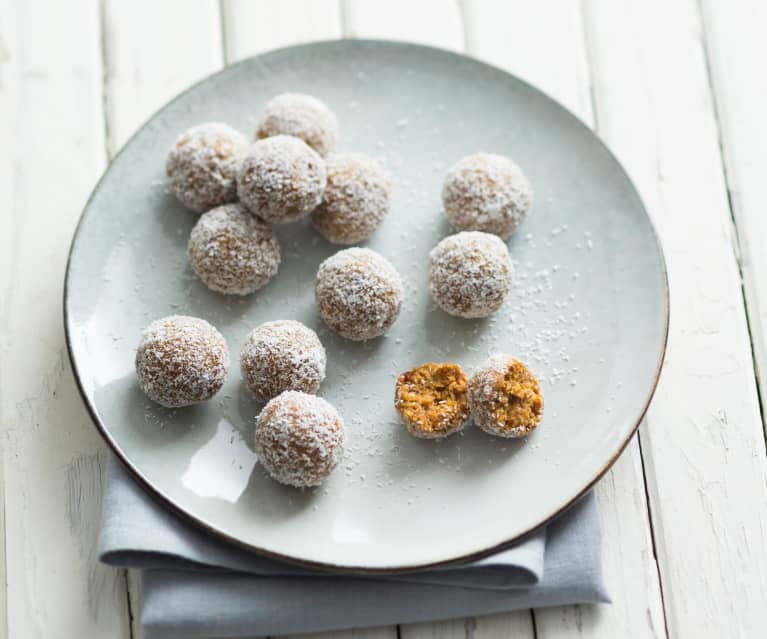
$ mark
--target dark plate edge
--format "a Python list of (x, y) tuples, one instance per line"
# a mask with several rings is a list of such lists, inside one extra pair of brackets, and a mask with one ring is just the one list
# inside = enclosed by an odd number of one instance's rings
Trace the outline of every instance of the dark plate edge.
[(434, 562), (376, 568), (341, 565), (300, 559), (267, 550), (244, 542), (206, 523), (180, 507), (142, 475), (139, 469), (128, 460), (101, 421), (94, 405), (86, 392), (78, 371), (70, 335), (69, 288), (71, 261), (84, 220), (93, 198), (108, 173), (112, 162), (128, 148), (136, 135), (163, 110), (212, 77), (261, 56), (289, 49), (310, 48), (318, 45), (332, 46), (346, 40), (330, 40), (316, 41), (274, 49), (240, 61), (209, 75), (190, 86), (154, 112), (123, 146), (109, 163), (87, 200), (74, 231), (67, 258), (63, 291), (63, 314), (66, 349), (78, 391), (97, 430), (120, 461), (154, 498), (188, 521), (214, 535), (242, 549), (293, 565), (316, 570), (366, 575), (402, 574), (476, 561), (508, 549), (524, 538), (545, 526), (564, 512), (593, 487), (612, 466), (630, 442), (645, 416), (657, 388), (667, 349), (670, 311), (668, 273), (663, 247), (653, 220), (631, 178), (620, 161), (601, 138), (566, 107), (536, 87), (505, 70), (472, 57), (435, 47), (399, 41), (360, 39), (353, 42), (367, 45), (402, 46), (435, 52), (461, 59), (465, 58), (511, 77), (517, 82), (555, 104), (579, 126), (590, 133), (624, 173), (647, 217), (657, 248), (663, 280), (664, 306), (664, 336), (657, 363), (654, 380), (634, 426), (629, 430), (625, 439), (603, 467), (569, 500), (536, 525), (511, 538), (490, 547), (460, 556)]

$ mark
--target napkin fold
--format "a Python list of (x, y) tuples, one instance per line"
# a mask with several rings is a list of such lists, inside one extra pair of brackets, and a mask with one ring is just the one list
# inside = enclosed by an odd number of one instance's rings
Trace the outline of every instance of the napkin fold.
[(109, 457), (99, 542), (99, 559), (110, 565), (142, 569), (142, 618), (146, 639), (196, 639), (288, 634), (443, 619), (553, 605), (608, 602), (601, 575), (601, 537), (595, 498), (590, 493), (556, 520), (506, 551), (469, 564), (420, 572), (372, 577), (317, 572), (257, 555), (219, 540), (173, 513), (149, 494), (114, 457)]

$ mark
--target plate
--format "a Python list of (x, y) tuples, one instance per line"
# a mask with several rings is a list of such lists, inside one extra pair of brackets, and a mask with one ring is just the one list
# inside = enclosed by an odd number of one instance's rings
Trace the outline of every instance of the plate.
[[(467, 57), (415, 45), (370, 41), (336, 41), (282, 49), (252, 58), (205, 79), (164, 107), (125, 146), (95, 189), (78, 226), (67, 270), (65, 317), (71, 359), (84, 400), (105, 440), (149, 490), (208, 531), (267, 555), (316, 567), (377, 572), (408, 570), (491, 554), (552, 519), (581, 495), (609, 468), (634, 433), (656, 386), (666, 342), (668, 305), (664, 260), (653, 227), (632, 184), (612, 154), (577, 118), (539, 91), (508, 74)], [(339, 148), (373, 154), (386, 165), (396, 183), (391, 214), (367, 245), (391, 259), (405, 281), (405, 300), (400, 318), (383, 339), (351, 343), (328, 331), (317, 314), (312, 288), (318, 264), (339, 249), (322, 240), (306, 222), (277, 228), (284, 259), (277, 278), (252, 297), (232, 299), (209, 291), (195, 278), (184, 257), (188, 235), (197, 218), (165, 192), (165, 154), (180, 132), (202, 121), (224, 121), (251, 135), (261, 108), (270, 97), (287, 90), (319, 95), (337, 113), (342, 129)], [(317, 331), (328, 352), (328, 375), (319, 393), (338, 407), (348, 427), (348, 449), (342, 465), (322, 488), (300, 492), (269, 480), (253, 453), (254, 417), (261, 408), (244, 389), (236, 362), (244, 336), (262, 321), (295, 318)], [(530, 217), (508, 243), (515, 265), (514, 288), (502, 309), (488, 320), (465, 320), (447, 316), (430, 301), (426, 279), (427, 252), (450, 231), (441, 210), (440, 190), (447, 168), (461, 157), (482, 150), (509, 155), (521, 165), (536, 189)], [(527, 440), (515, 441), (491, 437), (473, 426), (441, 442), (414, 440), (399, 423), (392, 403), (396, 374), (426, 361), (457, 361), (470, 372), (482, 359), (499, 350), (520, 357), (541, 378), (546, 407), (542, 424)], [(142, 329), (155, 318), (177, 313), (199, 316), (213, 323), (226, 336), (234, 364), (223, 390), (208, 404), (167, 411), (149, 401), (137, 387), (132, 363)]]

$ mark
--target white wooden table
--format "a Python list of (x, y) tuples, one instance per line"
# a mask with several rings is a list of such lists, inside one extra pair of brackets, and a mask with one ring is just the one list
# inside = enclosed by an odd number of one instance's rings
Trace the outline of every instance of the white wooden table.
[(139, 594), (133, 574), (100, 566), (94, 557), (105, 449), (81, 405), (65, 355), (61, 311), (64, 265), (71, 234), (86, 197), (114, 153), (152, 112), (190, 83), (234, 61), (271, 48), (315, 39), (366, 37), (411, 40), (467, 52), (525, 78), (565, 104), (603, 137), (631, 173), (662, 235), (671, 276), (671, 329), (667, 360), (655, 399), (636, 439), (597, 488), (604, 531), (604, 567), (613, 605), (554, 608), (451, 622), (332, 634), (356, 639), (619, 637), (763, 637), (767, 631), (767, 464), (759, 388), (767, 389), (767, 5), (759, 0), (224, 0), (0, 0), (0, 322), (0, 408), (2, 412), (2, 566), (8, 577), (0, 582), (0, 626), (11, 638), (142, 637), (137, 618)]

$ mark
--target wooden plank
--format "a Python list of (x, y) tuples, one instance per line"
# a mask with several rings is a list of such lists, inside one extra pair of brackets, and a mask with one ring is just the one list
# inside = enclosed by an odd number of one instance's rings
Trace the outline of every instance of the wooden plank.
[(666, 248), (672, 301), (669, 354), (659, 388), (642, 430), (641, 436), (669, 634), (675, 637), (759, 637), (767, 624), (767, 502), (763, 499), (767, 464), (737, 262), (733, 250), (731, 222), (718, 145), (717, 131), (701, 39), (700, 17), (694, 0), (670, 3), (659, 0), (597, 0), (585, 4), (600, 132), (627, 165), (654, 217)]
[[(655, 637), (663, 634), (663, 612), (656, 565), (654, 560), (639, 446), (635, 439), (596, 489), (603, 531), (603, 563), (607, 587), (614, 603), (610, 606), (571, 606), (535, 611), (537, 637), (581, 636), (588, 637)], [(540, 2), (474, 0), (466, 3), (467, 37), (471, 54), (507, 70), (538, 86), (571, 110), (587, 124), (594, 126), (590, 89), (590, 74), (583, 34), (581, 8), (579, 0), (547, 0)]]
[[(166, 0), (161, 3), (144, 0), (125, 2), (118, 0), (106, 0), (103, 6), (106, 115), (110, 158), (144, 122), (165, 103), (196, 81), (217, 70), (224, 64), (219, 6), (214, 0), (199, 1), (191, 4), (182, 0)], [(139, 580), (135, 571), (127, 571), (126, 576), (132, 611), (132, 638), (140, 639), (143, 635), (138, 613), (140, 604)]]
[(0, 0), (0, 127), (4, 148), (0, 195), (4, 204), (4, 231), (0, 237), (2, 293), (1, 305), (0, 412), (4, 501), (7, 616), (4, 629), (10, 637), (129, 637), (127, 600), (123, 573), (98, 564), (95, 550), (99, 515), (104, 448), (79, 399), (65, 353), (61, 306), (63, 276), (70, 235), (87, 196), (105, 165), (101, 86), (102, 75), (98, 5), (95, 1), (68, 3), (52, 1), (29, 3)]
[[(432, 2), (407, 2), (400, 0), (384, 3), (372, 3), (361, 0), (349, 0), (344, 4), (345, 34), (350, 37), (373, 38), (413, 41), (463, 52), (466, 45), (462, 15), (458, 3)], [(454, 637), (471, 637), (475, 639), (492, 639), (511, 636), (521, 638), (534, 636), (532, 619), (528, 610), (515, 613), (485, 617), (462, 619), (437, 623), (401, 625), (400, 630), (400, 639), (448, 639)]]
[[(225, 47), (227, 52), (227, 61), (232, 62), (277, 47), (309, 41), (338, 38), (341, 34), (341, 18), (337, 3), (317, 2), (310, 0), (291, 0), (287, 2), (245, 2), (238, 0), (224, 0)], [(393, 639), (397, 639), (397, 626), (303, 635), (295, 635), (286, 639)]]
[(395, 626), (374, 628), (350, 630), (346, 631), (337, 631), (299, 635), (293, 635), (285, 639), (397, 639), (397, 630)]
[(271, 0), (222, 0), (227, 63), (231, 63), (267, 50), (299, 43), (319, 40), (340, 38), (342, 34), (340, 6), (338, 0), (282, 0), (278, 3)]
[(402, 639), (522, 639), (535, 637), (532, 614), (526, 610), (508, 614), (488, 615), (442, 622), (405, 625), (401, 626), (400, 634)]
[(595, 488), (599, 506), (603, 537), (602, 547), (604, 576), (608, 592), (613, 600), (610, 606), (568, 606), (535, 610), (535, 617), (538, 639), (579, 637), (611, 639), (615, 637), (650, 638), (666, 637), (664, 613), (656, 562), (654, 556), (638, 439), (634, 439), (619, 460)]
[(370, 2), (366, 0), (342, 0), (345, 37), (402, 40), (455, 50), (463, 50), (464, 44), (463, 23), (459, 3), (453, 0), (446, 2), (442, 0), (389, 0), (385, 2)]
[(767, 183), (764, 178), (767, 149), (767, 127), (763, 124), (767, 109), (767, 77), (763, 71), (763, 62), (767, 57), (767, 4), (756, 0), (726, 3), (703, 0), (702, 5), (704, 33), (717, 114), (731, 206), (738, 230), (739, 258), (745, 291), (757, 372), (763, 399), (763, 423), (767, 418), (767, 410), (764, 406), (764, 394), (767, 390), (767, 254), (764, 250), (764, 242), (767, 237)]
[(524, 0), (463, 0), (466, 25), (467, 52), (480, 59), (500, 67), (541, 89), (588, 123), (592, 125), (592, 113), (589, 71), (583, 34), (579, 0), (543, 0), (532, 3)]
[(107, 110), (110, 154), (114, 154), (147, 118), (173, 97), (193, 83), (220, 68), (223, 63), (220, 16), (218, 4), (215, 0), (198, 0), (191, 4), (183, 0), (164, 0), (160, 3), (149, 0), (104, 0), (104, 51), (106, 63), (106, 106)]
[[(12, 13), (9, 0), (0, 0), (0, 139), (8, 141), (9, 147), (16, 140), (13, 133), (18, 96), (18, 71), (9, 64), (11, 51), (17, 49), (16, 16)], [(6, 557), (7, 548), (6, 539), (5, 468), (4, 455), (0, 450), (0, 573), (4, 578), (0, 579), (0, 636), (9, 637), (7, 582), (9, 578)], [(3, 287), (0, 293), (0, 325), (3, 336), (8, 334), (6, 324), (10, 299), (6, 292), (10, 281), (13, 276), (12, 267), (13, 258), (12, 245), (13, 234), (7, 232), (0, 235), (0, 279)], [(5, 229), (13, 229), (13, 174), (14, 163), (11, 152), (0, 153), (0, 199), (7, 204), (0, 214)], [(4, 369), (0, 365), (0, 414), (4, 419), (0, 423), (1, 449), (6, 447), (4, 397), (2, 393)], [(5, 343), (3, 339), (1, 353), (5, 353)]]

